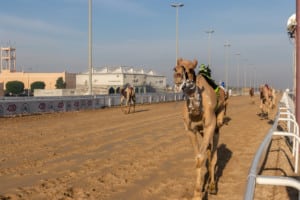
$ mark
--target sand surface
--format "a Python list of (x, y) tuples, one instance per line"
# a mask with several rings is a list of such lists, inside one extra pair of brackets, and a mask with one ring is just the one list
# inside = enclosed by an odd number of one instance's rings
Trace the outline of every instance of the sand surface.
[[(28, 199), (32, 200), (49, 199), (141, 200), (161, 200), (192, 199), (195, 180), (195, 165), (193, 152), (189, 140), (184, 133), (182, 114), (183, 101), (167, 103), (136, 106), (136, 113), (124, 115), (119, 108), (115, 108), (65, 113), (61, 113), (9, 118), (0, 118), (0, 199)], [(208, 199), (238, 200), (243, 199), (249, 169), (254, 155), (260, 143), (272, 125), (269, 120), (262, 120), (256, 115), (259, 111), (258, 97), (255, 97), (255, 104), (251, 103), (249, 96), (243, 97), (234, 97), (230, 99), (227, 115), (228, 125), (222, 126), (218, 151), (219, 157), (217, 175), (218, 195), (208, 195)], [(272, 186), (267, 199), (279, 197)], [(280, 194), (289, 195), (289, 190), (283, 188)], [(273, 110), (271, 117), (275, 114)], [(277, 161), (279, 156), (275, 156)]]

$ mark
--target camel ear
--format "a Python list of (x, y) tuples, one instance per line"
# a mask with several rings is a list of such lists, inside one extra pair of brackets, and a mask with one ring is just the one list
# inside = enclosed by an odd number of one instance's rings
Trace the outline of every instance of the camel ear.
[(197, 59), (194, 59), (193, 63), (194, 65), (194, 69), (197, 67), (198, 63)]
[(181, 64), (179, 63), (181, 63), (183, 59), (182, 58), (178, 58), (177, 61), (177, 66)]

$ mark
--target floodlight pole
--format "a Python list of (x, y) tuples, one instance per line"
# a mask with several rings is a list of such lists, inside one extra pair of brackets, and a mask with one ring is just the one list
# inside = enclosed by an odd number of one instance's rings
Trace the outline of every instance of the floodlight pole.
[(88, 8), (89, 13), (88, 18), (89, 22), (88, 29), (88, 71), (89, 81), (88, 94), (91, 95), (92, 95), (92, 69), (93, 71), (92, 64), (92, 0), (89, 0), (89, 10)]
[(240, 71), (239, 73), (240, 67), (240, 59), (239, 58), (241, 54), (240, 53), (236, 53), (237, 59), (237, 92), (239, 96), (240, 94), (240, 90), (239, 79), (240, 79), (239, 75)]
[(204, 32), (208, 34), (208, 64), (211, 68), (211, 36), (214, 32), (215, 31), (211, 29)]
[(184, 6), (184, 4), (182, 3), (172, 3), (171, 6), (175, 8), (176, 8), (176, 59), (175, 64), (177, 64), (178, 54), (178, 12), (179, 8)]
[(225, 76), (226, 90), (228, 90), (228, 50), (226, 49), (229, 49), (231, 45), (227, 40), (225, 44), (224, 43), (225, 51), (225, 66), (226, 64), (225, 69), (226, 67), (225, 72)]

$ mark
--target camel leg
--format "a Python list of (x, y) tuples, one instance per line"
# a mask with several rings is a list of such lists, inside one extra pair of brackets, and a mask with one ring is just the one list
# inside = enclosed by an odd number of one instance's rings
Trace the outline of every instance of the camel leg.
[(203, 175), (202, 177), (202, 172), (203, 168), (199, 168), (201, 167), (197, 168), (196, 169), (196, 182), (193, 198), (193, 200), (202, 200), (203, 193), (202, 192), (202, 185), (204, 177)]
[[(205, 121), (204, 128), (204, 133), (203, 138), (199, 151), (199, 155), (197, 156), (200, 162), (200, 166), (202, 166), (205, 159), (201, 159), (207, 156), (205, 156), (208, 146), (212, 140), (215, 132), (216, 124), (216, 116), (214, 114), (211, 116), (211, 120), (209, 122), (207, 121), (209, 120)], [(206, 117), (205, 119), (209, 119), (209, 117)]]
[(135, 112), (135, 100), (133, 103), (133, 112)]
[[(123, 106), (125, 106), (124, 103), (125, 97), (123, 96), (121, 96), (120, 104), (122, 112), (126, 113), (126, 110), (123, 110), (127, 108)], [(125, 101), (125, 103), (126, 103), (126, 102)]]
[(211, 149), (209, 149), (209, 156), (208, 154), (209, 162), (209, 166), (208, 164), (209, 172), (209, 193), (212, 194), (216, 194), (217, 191), (215, 179), (215, 172), (217, 161), (218, 156), (217, 153), (217, 147), (219, 139), (219, 135), (220, 134), (216, 133), (213, 138), (213, 143)]
[(268, 119), (268, 117), (270, 109), (270, 104), (269, 100), (265, 100), (264, 104), (263, 105), (263, 117), (264, 119)]
[(217, 116), (217, 128), (219, 129), (223, 124), (225, 112), (224, 110), (220, 112)]
[(199, 139), (196, 133), (193, 132), (189, 130), (187, 130), (186, 133), (188, 136), (193, 147), (193, 149), (196, 157), (199, 153)]
[(127, 114), (131, 113), (130, 112), (130, 99), (128, 97), (126, 101)]
[(202, 172), (201, 170), (203, 169), (198, 166), (198, 162), (197, 155), (199, 155), (199, 141), (198, 134), (190, 130), (190, 123), (184, 123), (185, 125), (186, 130), (185, 132), (189, 138), (190, 141), (193, 147), (194, 152), (196, 156), (196, 183), (195, 187), (193, 200), (202, 200), (202, 193), (201, 184), (203, 181)]
[(270, 110), (270, 106), (269, 105), (270, 104), (266, 105), (266, 114), (265, 118), (268, 119), (269, 114)]
[(261, 101), (260, 108), (261, 110), (261, 114), (260, 115), (262, 119), (266, 117), (268, 115), (267, 104), (266, 106), (266, 101), (262, 100)]
[(262, 100), (260, 101), (260, 105), (261, 115), (265, 114), (264, 113), (264, 109)]
[(131, 107), (131, 99), (129, 97), (128, 106), (128, 113), (130, 113)]
[(191, 130), (191, 126), (192, 124), (190, 120), (187, 107), (184, 107), (184, 111), (185, 111), (183, 115), (184, 126), (185, 128), (185, 132), (189, 139), (193, 147), (193, 149), (196, 157), (199, 153), (199, 140), (197, 136), (197, 133), (195, 131)]
[(123, 106), (124, 96), (121, 96), (120, 103), (121, 106)]
[(135, 105), (133, 100), (131, 98), (129, 101), (129, 113), (131, 109), (131, 106), (133, 108), (133, 112), (135, 112)]
[(135, 97), (132, 97), (131, 103), (132, 103), (133, 108), (133, 112), (135, 112)]
[[(212, 119), (209, 121), (205, 121), (204, 128), (204, 134), (203, 136), (201, 145), (199, 149), (199, 153), (197, 156), (197, 170), (196, 168), (197, 174), (197, 179), (195, 188), (194, 193), (194, 195), (198, 195), (201, 190), (201, 186), (203, 185), (203, 180), (204, 178), (201, 173), (204, 169), (206, 165), (207, 153), (207, 149), (210, 143), (212, 143), (213, 138), (214, 136), (216, 124), (216, 118), (214, 114), (209, 118), (209, 117), (204, 118), (207, 119)], [(198, 196), (193, 196), (196, 197)]]

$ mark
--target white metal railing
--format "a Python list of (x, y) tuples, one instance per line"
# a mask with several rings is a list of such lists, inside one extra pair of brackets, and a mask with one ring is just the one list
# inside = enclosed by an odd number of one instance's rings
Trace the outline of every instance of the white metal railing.
[[(16, 97), (4, 98), (0, 99), (0, 117), (3, 117), (19, 115), (26, 115), (42, 113), (61, 112), (73, 111), (89, 109), (100, 109), (104, 107), (111, 107), (120, 105), (120, 94), (114, 95), (97, 95), (75, 96), (66, 96), (44, 97)], [(176, 101), (180, 101), (184, 99), (182, 93), (147, 93), (143, 94), (136, 94), (136, 104), (154, 103)]]
[[(246, 191), (244, 196), (244, 200), (253, 200), (254, 197), (256, 184), (287, 186), (292, 187), (298, 190), (298, 199), (300, 200), (300, 181), (290, 177), (276, 176), (264, 176), (258, 174), (262, 166), (262, 162), (265, 158), (271, 142), (272, 136), (277, 135), (285, 136), (289, 137), (290, 141), (293, 146), (292, 150), (292, 154), (295, 158), (294, 168), (294, 172), (298, 174), (299, 156), (299, 146), (300, 142), (299, 131), (299, 127), (296, 121), (294, 113), (294, 104), (292, 100), (289, 96), (287, 92), (285, 92), (282, 97), (279, 104), (278, 108), (278, 112), (274, 121), (273, 125), (259, 147), (252, 162), (249, 172), (248, 177), (246, 188)], [(287, 126), (287, 131), (281, 131), (277, 130), (278, 125), (279, 121), (286, 122)]]

